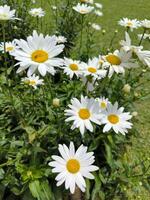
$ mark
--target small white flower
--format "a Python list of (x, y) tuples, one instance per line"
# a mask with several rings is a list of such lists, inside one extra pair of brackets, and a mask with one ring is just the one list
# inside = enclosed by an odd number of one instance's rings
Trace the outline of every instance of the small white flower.
[(101, 17), (102, 15), (103, 17), (103, 13), (101, 11), (97, 10), (94, 11), (94, 12), (96, 15)]
[(140, 21), (139, 21), (136, 19), (131, 19), (133, 20), (126, 18), (121, 19), (118, 23), (120, 25), (130, 29), (132, 31), (134, 30), (132, 29), (136, 29), (140, 27), (141, 27), (141, 25)]
[(53, 155), (52, 158), (54, 161), (49, 162), (49, 166), (53, 167), (52, 172), (54, 173), (58, 173), (58, 174), (55, 179), (57, 182), (57, 186), (58, 186), (62, 185), (65, 181), (65, 188), (71, 190), (69, 191), (73, 194), (75, 191), (75, 187), (77, 186), (82, 190), (80, 191), (85, 192), (86, 184), (85, 179), (83, 178), (94, 179), (94, 177), (91, 172), (98, 170), (99, 168), (93, 164), (95, 161), (94, 153), (92, 152), (87, 152), (87, 147), (86, 147), (82, 145), (75, 151), (75, 147), (72, 141), (70, 144), (69, 149), (64, 143), (63, 145), (59, 144), (59, 148), (58, 149), (61, 156)]
[(95, 6), (100, 9), (104, 8), (103, 7), (103, 5), (99, 3), (95, 3)]
[(81, 96), (81, 100), (80, 102), (77, 98), (73, 98), (71, 101), (71, 105), (70, 103), (68, 107), (71, 109), (66, 109), (65, 111), (65, 115), (68, 116), (70, 116), (64, 121), (68, 122), (73, 121), (73, 124), (71, 128), (73, 131), (75, 128), (79, 128), (80, 129), (80, 133), (83, 135), (85, 131), (85, 129), (87, 129), (91, 132), (93, 132), (93, 127), (91, 122), (93, 122), (99, 125), (101, 124), (101, 117), (102, 117), (100, 113), (100, 109), (98, 103), (95, 99), (92, 98), (90, 99), (86, 97)]
[(141, 26), (147, 29), (150, 29), (150, 20), (144, 19), (146, 20), (141, 21)]
[(36, 76), (34, 73), (33, 75), (28, 77), (22, 78), (22, 80), (21, 80), (23, 83), (31, 86), (35, 89), (37, 89), (38, 84), (39, 85), (43, 85), (44, 83), (43, 84), (43, 79), (39, 79), (39, 76)]
[(64, 65), (65, 66), (61, 67), (64, 71), (64, 73), (68, 75), (70, 78), (71, 80), (75, 74), (78, 78), (83, 73), (81, 63), (80, 61), (74, 60), (68, 58), (64, 58)]
[(98, 101), (100, 108), (102, 111), (106, 109), (107, 109), (108, 102), (109, 103), (111, 102), (107, 99), (109, 98), (101, 97), (100, 98), (96, 98), (97, 102)]
[(34, 8), (30, 10), (29, 13), (31, 16), (35, 17), (39, 17), (40, 18), (44, 16), (45, 15), (45, 11), (41, 8)]
[(124, 109), (123, 107), (118, 108), (118, 104), (117, 101), (114, 105), (110, 104), (108, 104), (107, 109), (103, 111), (104, 117), (102, 119), (102, 123), (105, 124), (104, 129), (103, 127), (103, 132), (107, 132), (111, 129), (113, 129), (117, 134), (120, 133), (124, 135), (129, 131), (126, 129), (131, 129), (132, 127), (132, 123), (128, 122), (132, 117), (129, 112), (124, 112), (123, 113)]
[(66, 38), (63, 36), (57, 36), (57, 42), (58, 44), (62, 43), (66, 43), (67, 42), (67, 38)]
[[(15, 41), (11, 41), (13, 42), (6, 42), (5, 45), (5, 51), (9, 53), (11, 56), (12, 51), (13, 53), (17, 47)], [(0, 52), (1, 50), (3, 54), (4, 52), (4, 42), (3, 42), (1, 43), (0, 44)]]
[(93, 11), (94, 7), (90, 6), (89, 6), (86, 4), (82, 4), (78, 3), (77, 5), (73, 7), (73, 9), (81, 14), (87, 14)]
[(63, 44), (59, 45), (57, 45), (57, 41), (56, 36), (51, 36), (53, 37), (48, 36), (44, 37), (43, 34), (38, 35), (36, 31), (33, 31), (33, 35), (28, 37), (27, 36), (27, 41), (23, 40), (24, 39), (19, 40), (15, 40), (19, 48), (15, 50), (12, 54), (18, 62), (16, 65), (20, 65), (20, 66), (17, 71), (17, 73), (19, 73), (27, 69), (28, 69), (28, 73), (27, 71), (28, 76), (32, 75), (36, 71), (38, 70), (41, 75), (45, 76), (47, 72), (53, 75), (54, 75), (56, 71), (54, 68), (63, 65), (63, 59), (55, 57), (58, 55), (63, 51), (64, 46)]
[(83, 69), (83, 75), (85, 76), (89, 76), (89, 75), (95, 78), (96, 79), (101, 79), (105, 77), (107, 72), (107, 70), (104, 70), (100, 68), (100, 66), (99, 59), (95, 57), (96, 58), (90, 59), (89, 58), (88, 63), (82, 63)]
[(15, 17), (15, 12), (17, 11), (13, 10), (10, 10), (10, 6), (4, 5), (5, 6), (0, 6), (0, 20), (5, 21), (9, 20), (13, 20), (18, 19), (19, 21), (19, 19)]
[(91, 25), (93, 29), (98, 30), (98, 31), (101, 30), (101, 26), (97, 24), (94, 23)]

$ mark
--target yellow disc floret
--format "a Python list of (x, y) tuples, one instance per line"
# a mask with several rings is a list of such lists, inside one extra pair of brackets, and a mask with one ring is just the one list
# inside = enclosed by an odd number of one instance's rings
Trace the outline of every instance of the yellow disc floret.
[(91, 118), (90, 117), (90, 111), (88, 110), (89, 109), (83, 108), (79, 110), (79, 117), (84, 120)]
[(108, 116), (108, 121), (112, 123), (113, 124), (117, 124), (119, 121), (119, 117), (117, 115), (113, 114), (112, 114)]
[(120, 65), (121, 63), (121, 59), (117, 56), (112, 54), (107, 56), (106, 55), (106, 59), (110, 64), (115, 65)]
[(78, 160), (74, 159), (71, 159), (67, 161), (67, 163), (66, 167), (69, 172), (73, 174), (77, 173), (80, 169), (80, 164)]
[(31, 56), (31, 57), (34, 62), (43, 63), (48, 60), (48, 53), (46, 51), (42, 50), (37, 50), (33, 52)]

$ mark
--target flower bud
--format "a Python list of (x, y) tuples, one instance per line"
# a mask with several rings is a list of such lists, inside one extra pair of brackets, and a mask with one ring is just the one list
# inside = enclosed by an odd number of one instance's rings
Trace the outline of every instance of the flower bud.
[(131, 87), (129, 84), (125, 84), (123, 88), (123, 91), (126, 93), (130, 93)]
[(134, 111), (133, 113), (132, 111), (132, 116), (134, 117), (138, 116), (138, 112)]
[(60, 99), (56, 98), (54, 98), (53, 101), (53, 106), (58, 107), (60, 106)]

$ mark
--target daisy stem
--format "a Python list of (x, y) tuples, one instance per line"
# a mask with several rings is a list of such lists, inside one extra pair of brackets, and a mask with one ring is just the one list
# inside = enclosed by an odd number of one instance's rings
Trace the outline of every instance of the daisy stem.
[(75, 193), (73, 194), (71, 194), (71, 200), (82, 200), (82, 194), (81, 190), (77, 187), (76, 186)]
[(146, 31), (145, 27), (141, 38), (141, 39), (139, 43), (139, 47), (141, 45)]
[(83, 28), (84, 16), (82, 14), (81, 19), (81, 31), (80, 40), (79, 53), (80, 58), (82, 53), (82, 48), (83, 34)]

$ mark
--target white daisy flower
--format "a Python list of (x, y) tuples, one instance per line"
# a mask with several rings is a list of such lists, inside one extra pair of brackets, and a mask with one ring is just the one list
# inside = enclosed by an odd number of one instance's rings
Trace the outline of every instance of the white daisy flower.
[(18, 68), (17, 73), (19, 73), (28, 68), (28, 73), (27, 71), (28, 76), (32, 75), (37, 69), (41, 75), (45, 76), (47, 72), (53, 75), (54, 75), (56, 71), (55, 71), (54, 67), (58, 67), (62, 65), (63, 65), (63, 59), (57, 58), (56, 56), (60, 54), (63, 50), (64, 46), (63, 44), (59, 45), (57, 45), (57, 40), (56, 36), (51, 36), (53, 37), (48, 36), (44, 37), (43, 34), (38, 35), (36, 31), (33, 31), (33, 35), (28, 37), (27, 36), (27, 41), (20, 39), (22, 40), (15, 40), (17, 44), (20, 49), (16, 49), (16, 50), (13, 54), (14, 58), (19, 61), (16, 65), (20, 65), (19, 70)]
[(34, 8), (30, 10), (29, 13), (31, 16), (35, 17), (39, 17), (40, 18), (44, 16), (45, 16), (45, 11), (41, 8)]
[(94, 101), (96, 100), (92, 98), (90, 99), (86, 97), (81, 96), (81, 100), (80, 102), (77, 98), (73, 98), (71, 101), (71, 104), (69, 104), (69, 108), (71, 109), (66, 109), (65, 111), (65, 115), (68, 116), (70, 116), (64, 121), (68, 122), (73, 121), (73, 124), (71, 128), (73, 131), (75, 128), (79, 128), (81, 134), (83, 135), (85, 131), (85, 129), (87, 129), (91, 132), (93, 132), (93, 127), (91, 122), (93, 122), (99, 125), (101, 124), (101, 118), (100, 109), (98, 103), (98, 102)]
[(63, 36), (57, 36), (57, 42), (58, 44), (62, 43), (66, 43), (67, 42), (67, 38), (66, 38)]
[(132, 53), (130, 52), (125, 52), (122, 48), (119, 52), (119, 50), (115, 50), (113, 54), (111, 53), (110, 53), (104, 57), (105, 61), (105, 63), (103, 64), (105, 68), (109, 68), (109, 75), (107, 76), (111, 77), (114, 73), (120, 74), (118, 73), (124, 74), (125, 72), (125, 68), (130, 68), (137, 67), (137, 63), (133, 62), (131, 62)]
[(43, 85), (44, 83), (43, 84), (43, 79), (39, 79), (39, 76), (36, 76), (34, 73), (33, 75), (28, 77), (22, 78), (22, 80), (21, 80), (23, 83), (31, 86), (35, 89), (37, 89), (38, 84), (39, 85)]
[(52, 158), (54, 161), (49, 162), (49, 166), (53, 167), (52, 172), (54, 173), (58, 173), (58, 174), (55, 179), (57, 182), (57, 186), (59, 186), (65, 183), (65, 188), (71, 190), (69, 191), (73, 194), (75, 192), (75, 188), (76, 186), (80, 188), (82, 192), (85, 192), (86, 184), (85, 179), (83, 178), (94, 179), (94, 177), (91, 172), (98, 170), (99, 168), (93, 164), (95, 161), (94, 153), (92, 152), (87, 152), (87, 147), (82, 145), (75, 151), (75, 148), (73, 142), (70, 142), (70, 144), (69, 149), (64, 143), (63, 145), (59, 144), (59, 148), (58, 149), (61, 155), (61, 157), (53, 154)]
[(94, 11), (94, 12), (96, 15), (101, 17), (102, 15), (103, 17), (103, 13), (101, 11), (97, 10)]
[(91, 23), (92, 28), (99, 31), (100, 29), (101, 31), (101, 26), (97, 24), (93, 23), (92, 25)]
[(89, 76), (89, 75), (97, 79), (101, 79), (105, 77), (107, 72), (107, 70), (100, 69), (99, 59), (95, 57), (96, 58), (90, 59), (89, 58), (88, 63), (82, 63), (83, 69), (83, 75), (85, 76)]
[(138, 50), (135, 52), (141, 62), (146, 66), (150, 67), (150, 51), (146, 50), (145, 51), (139, 50)]
[(15, 12), (17, 11), (13, 10), (10, 10), (10, 6), (4, 5), (5, 6), (0, 6), (0, 20), (4, 21), (11, 20), (15, 20), (15, 19), (19, 20), (19, 19), (15, 17)]
[(136, 29), (140, 27), (141, 27), (141, 25), (140, 21), (139, 21), (136, 19), (131, 19), (133, 20), (126, 18), (121, 19), (118, 23), (120, 25), (130, 29), (132, 31), (134, 30), (132, 29)]
[(95, 3), (95, 6), (100, 9), (104, 8), (103, 7), (103, 5), (99, 3)]
[(83, 72), (82, 73), (82, 69), (80, 61), (74, 60), (68, 58), (64, 58), (64, 66), (60, 68), (63, 68), (65, 74), (67, 74), (70, 78), (71, 80), (75, 74), (78, 78)]
[(87, 14), (93, 11), (94, 7), (90, 6), (89, 6), (86, 4), (82, 4), (78, 3), (77, 5), (72, 8), (77, 12), (81, 14)]
[(101, 97), (100, 98), (96, 98), (96, 99), (98, 102), (101, 110), (105, 110), (107, 107), (107, 105), (111, 102), (107, 99), (109, 98)]
[[(5, 51), (8, 52), (11, 56), (12, 51), (13, 53), (17, 47), (15, 41), (11, 41), (13, 42), (6, 42), (5, 45)], [(4, 42), (1, 42), (0, 45), (0, 52), (1, 50), (3, 54), (4, 52)]]
[(141, 21), (141, 25), (143, 28), (150, 29), (150, 20), (144, 19), (146, 20)]
[(124, 109), (123, 107), (118, 108), (118, 104), (117, 101), (114, 105), (110, 104), (107, 105), (107, 109), (103, 111), (104, 117), (102, 119), (102, 123), (105, 124), (104, 129), (103, 127), (103, 132), (107, 132), (111, 129), (113, 129), (117, 134), (120, 133), (124, 135), (129, 131), (127, 130), (132, 128), (132, 123), (127, 121), (132, 118), (132, 115), (128, 112), (124, 112), (123, 113)]

